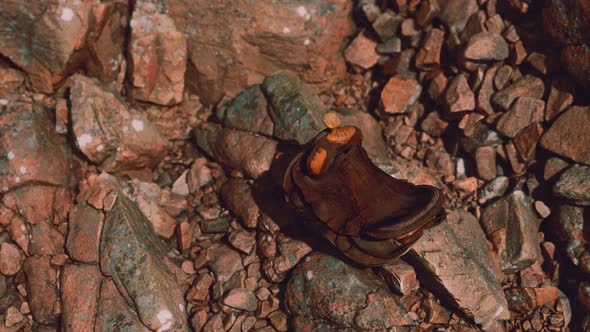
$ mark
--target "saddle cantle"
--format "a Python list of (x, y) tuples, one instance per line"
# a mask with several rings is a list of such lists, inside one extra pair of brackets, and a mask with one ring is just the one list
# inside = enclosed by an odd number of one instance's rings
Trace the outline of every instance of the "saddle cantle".
[(404, 254), (425, 230), (437, 224), (444, 219), (443, 198), (441, 191), (435, 187), (423, 185), (419, 186), (393, 178), (373, 164), (362, 145), (362, 132), (355, 126), (341, 126), (336, 114), (329, 113), (323, 118), (328, 128), (320, 133), (311, 143), (308, 149), (298, 154), (290, 163), (283, 178), (282, 185), (286, 200), (303, 216), (308, 227), (321, 235), (330, 242), (346, 256), (359, 264), (370, 266), (379, 266)]

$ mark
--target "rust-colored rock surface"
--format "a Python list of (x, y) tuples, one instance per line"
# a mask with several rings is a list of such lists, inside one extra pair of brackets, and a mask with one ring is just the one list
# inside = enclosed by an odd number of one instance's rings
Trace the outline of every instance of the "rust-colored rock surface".
[[(175, 0), (168, 3), (168, 13), (173, 19), (177, 29), (187, 35), (189, 77), (186, 84), (200, 95), (204, 102), (211, 103), (218, 102), (225, 93), (233, 97), (244, 88), (254, 83), (260, 83), (265, 76), (280, 70), (286, 70), (298, 74), (303, 80), (316, 86), (320, 89), (325, 89), (343, 75), (345, 70), (344, 60), (341, 53), (343, 38), (352, 34), (352, 22), (349, 17), (351, 2), (342, 0), (334, 1), (307, 1), (299, 3), (253, 3), (238, 1), (193, 1)], [(230, 14), (233, 19), (232, 24), (227, 24)]]

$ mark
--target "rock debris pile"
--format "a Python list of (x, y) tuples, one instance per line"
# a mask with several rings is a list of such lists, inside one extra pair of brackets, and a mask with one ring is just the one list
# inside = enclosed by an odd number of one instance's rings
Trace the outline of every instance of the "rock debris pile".
[[(590, 84), (588, 20), (589, 1), (472, 0), (318, 1), (281, 2), (140, 1), (0, 1), (0, 326), (2, 331), (424, 331), (590, 331), (590, 106), (583, 90)], [(393, 177), (440, 188), (445, 193), (447, 220), (428, 230), (404, 257), (377, 268), (363, 268), (344, 259), (318, 235), (311, 233), (285, 203), (277, 181), (284, 160), (325, 128), (321, 118), (329, 111), (338, 113), (344, 125), (352, 124), (363, 130), (363, 146), (376, 164)]]

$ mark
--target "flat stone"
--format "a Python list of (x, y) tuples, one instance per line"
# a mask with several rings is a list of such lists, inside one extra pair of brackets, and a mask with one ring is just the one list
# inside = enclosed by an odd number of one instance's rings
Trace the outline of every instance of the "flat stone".
[(23, 261), (23, 257), (18, 247), (8, 242), (3, 242), (0, 247), (0, 273), (6, 276), (10, 276), (14, 275), (20, 271)]
[(224, 304), (236, 309), (248, 311), (252, 312), (257, 310), (258, 301), (254, 293), (248, 289), (242, 288), (236, 288), (232, 289), (224, 296), (223, 301)]
[(584, 164), (590, 164), (590, 144), (586, 144), (590, 141), (590, 107), (572, 106), (561, 115), (555, 121), (542, 137), (541, 142), (542, 147), (555, 153), (562, 156)]
[(229, 280), (234, 274), (236, 272), (243, 269), (240, 254), (222, 243), (217, 243), (207, 249), (208, 255), (213, 258), (209, 265), (210, 269), (214, 272), (217, 281), (223, 283)]
[(399, 297), (390, 293), (385, 282), (369, 271), (352, 267), (334, 257), (314, 252), (310, 257), (297, 266), (286, 286), (286, 306), (290, 314), (306, 317), (320, 323), (334, 326), (332, 322), (337, 322), (339, 329), (345, 328), (368, 329), (386, 329), (413, 324), (404, 308), (398, 303)]
[(475, 217), (465, 211), (454, 211), (449, 214), (444, 222), (424, 232), (423, 236), (413, 247), (410, 252), (415, 261), (411, 265), (417, 264), (423, 272), (423, 278), (433, 281), (432, 283), (422, 284), (436, 294), (438, 290), (444, 290), (445, 294), (450, 294), (458, 308), (485, 328), (497, 320), (509, 319), (510, 314), (506, 300), (503, 293), (499, 278), (501, 274), (494, 253), (489, 249), (489, 244)]
[(142, 324), (136, 312), (130, 306), (119, 292), (113, 280), (109, 278), (104, 278), (101, 283), (100, 290), (100, 296), (97, 309), (97, 314), (94, 329), (97, 331), (118, 331), (147, 332), (151, 331), (149, 328)]
[(134, 98), (163, 105), (170, 105), (180, 103), (184, 92), (185, 74), (187, 66), (187, 45), (185, 34), (177, 28), (171, 17), (166, 14), (158, 12), (153, 4), (147, 2), (140, 1), (134, 7), (130, 23), (131, 30), (129, 43), (130, 81), (132, 88), (131, 93)]
[(61, 294), (63, 331), (89, 331), (94, 329), (97, 312), (100, 293), (101, 282), (103, 277), (98, 266), (94, 265), (81, 265), (81, 266), (69, 264), (65, 266), (61, 274), (60, 290)]
[(68, 236), (66, 243), (66, 251), (71, 258), (86, 263), (98, 263), (98, 257), (100, 240), (100, 236), (104, 219), (102, 212), (83, 202), (76, 205), (70, 213), (70, 218)]
[(545, 102), (541, 100), (527, 97), (519, 97), (510, 108), (508, 112), (501, 117), (497, 124), (497, 128), (499, 132), (511, 138), (516, 136), (520, 130), (534, 123), (543, 121), (543, 117), (545, 106)]
[(564, 198), (572, 203), (586, 206), (590, 204), (590, 166), (586, 166), (575, 164), (565, 171), (558, 179), (553, 188), (553, 193), (558, 197)]
[(194, 138), (198, 146), (210, 156), (220, 163), (235, 169), (239, 170), (245, 175), (252, 178), (256, 178), (270, 169), (271, 162), (276, 150), (277, 142), (267, 138), (246, 132), (229, 129), (224, 129), (217, 125), (210, 123), (205, 123), (194, 129)]
[(106, 216), (101, 239), (100, 254), (100, 264), (102, 272), (106, 275), (112, 277), (115, 283), (128, 303), (133, 305), (143, 323), (147, 326), (155, 330), (162, 328), (172, 331), (188, 331), (188, 321), (184, 307), (184, 291), (181, 287), (178, 279), (182, 272), (168, 257), (166, 248), (152, 230), (147, 220), (141, 213), (136, 205), (123, 195), (119, 194), (111, 210)]
[(501, 35), (493, 32), (481, 32), (471, 37), (468, 42), (464, 51), (465, 58), (472, 60), (481, 61), (500, 60), (504, 60), (508, 58), (509, 54), (508, 44)]
[(381, 104), (385, 112), (393, 114), (406, 113), (410, 110), (410, 106), (414, 104), (420, 95), (423, 87), (415, 80), (402, 75), (396, 75), (389, 79), (389, 80), (381, 92)]
[(242, 92), (228, 103), (226, 107), (220, 107), (217, 114), (217, 118), (221, 121), (224, 127), (252, 132), (268, 136), (273, 136), (274, 126), (269, 114), (267, 102), (260, 85), (256, 84), (249, 87)]
[(498, 90), (500, 90), (504, 88), (508, 82), (513, 71), (512, 67), (508, 65), (503, 65), (498, 68), (494, 77), (494, 87)]
[(464, 75), (456, 75), (449, 83), (445, 96), (445, 100), (447, 108), (451, 113), (470, 111), (473, 111), (475, 108), (475, 97)]
[(377, 42), (367, 37), (365, 32), (360, 32), (354, 39), (349, 46), (345, 49), (344, 54), (346, 61), (365, 70), (370, 68), (377, 64), (379, 57), (375, 49), (377, 45)]
[(232, 246), (247, 255), (251, 254), (253, 250), (255, 243), (256, 243), (255, 234), (244, 230), (237, 230), (230, 233), (228, 237), (228, 240)]
[(537, 99), (542, 99), (545, 89), (543, 81), (541, 79), (531, 75), (526, 75), (521, 77), (505, 88), (499, 91), (493, 95), (492, 100), (493, 104), (500, 108), (501, 110), (505, 111), (509, 110), (515, 100), (519, 98), (526, 97)]
[(274, 124), (273, 136), (279, 139), (299, 144), (305, 144), (317, 135), (317, 132), (326, 128), (321, 119), (327, 112), (318, 96), (315, 92), (312, 87), (306, 84), (294, 76), (285, 72), (280, 72), (266, 77), (261, 86), (263, 92), (267, 98), (269, 106), (269, 114)]
[(59, 298), (57, 286), (57, 270), (50, 266), (50, 256), (31, 256), (24, 263), (23, 269), (25, 273), (26, 281), (26, 291), (31, 312), (34, 320), (41, 324), (51, 324), (56, 323), (59, 316), (55, 309), (59, 304)]

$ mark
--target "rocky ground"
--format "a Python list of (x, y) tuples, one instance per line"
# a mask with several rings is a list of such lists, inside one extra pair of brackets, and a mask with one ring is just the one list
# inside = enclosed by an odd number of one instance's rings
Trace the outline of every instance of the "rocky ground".
[[(417, 331), (590, 331), (590, 110), (585, 89), (590, 83), (589, 2), (584, 0), (427, 0), (361, 1), (332, 0), (281, 2), (261, 1), (99, 0), (22, 1), (0, 1), (0, 331), (357, 331), (366, 330)], [(344, 259), (316, 234), (309, 233), (283, 200), (278, 183), (281, 160), (324, 129), (321, 119), (329, 110), (338, 112), (344, 123), (362, 128), (365, 148), (376, 163), (394, 177), (442, 188), (446, 198), (447, 220), (427, 231), (407, 255), (379, 268), (361, 268)]]

